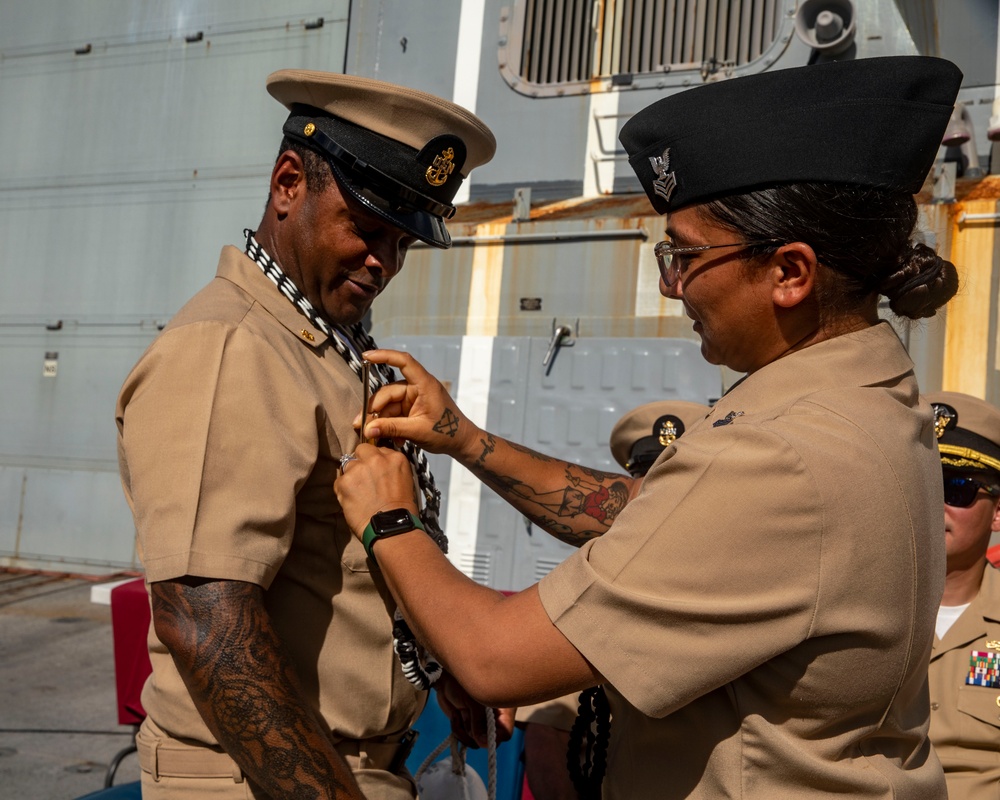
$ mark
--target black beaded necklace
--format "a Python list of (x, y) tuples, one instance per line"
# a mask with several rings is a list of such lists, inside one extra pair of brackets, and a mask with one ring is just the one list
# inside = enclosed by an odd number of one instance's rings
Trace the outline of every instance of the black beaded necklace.
[(572, 781), (581, 800), (600, 800), (602, 793), (602, 785), (607, 765), (607, 755), (611, 726), (610, 707), (602, 684), (580, 692), (578, 714), (571, 729), (567, 754), (567, 764)]

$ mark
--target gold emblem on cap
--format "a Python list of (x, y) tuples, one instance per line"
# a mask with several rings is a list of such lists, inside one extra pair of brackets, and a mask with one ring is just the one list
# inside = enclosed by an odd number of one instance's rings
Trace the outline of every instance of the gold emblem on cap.
[(658, 440), (661, 445), (665, 447), (669, 445), (678, 438), (679, 434), (677, 428), (671, 420), (666, 420), (661, 426), (658, 435)]
[(308, 137), (312, 136), (316, 129), (315, 123), (310, 122), (305, 125), (303, 131), (304, 135)]
[(315, 341), (315, 336), (310, 332), (304, 329), (300, 330), (300, 335), (305, 339), (311, 342)]
[(448, 147), (440, 155), (436, 156), (433, 162), (427, 169), (425, 173), (425, 179), (430, 185), (439, 186), (445, 184), (454, 169), (454, 151), (452, 147)]
[(956, 417), (955, 413), (947, 405), (935, 403), (932, 407), (935, 414), (935, 418), (934, 427), (936, 438), (940, 439), (949, 427), (952, 422)]

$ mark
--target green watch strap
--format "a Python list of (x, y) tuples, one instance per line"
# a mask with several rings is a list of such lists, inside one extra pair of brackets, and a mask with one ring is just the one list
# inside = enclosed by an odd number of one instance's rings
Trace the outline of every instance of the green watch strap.
[[(362, 544), (369, 558), (377, 565), (377, 560), (373, 551), (373, 546), (376, 541), (381, 538), (386, 538), (385, 534), (380, 535), (375, 530), (371, 520), (364, 530), (362, 536)], [(399, 531), (388, 536), (409, 532), (418, 529), (425, 532), (425, 528), (420, 518), (410, 511), (410, 517), (414, 527), (404, 531)]]

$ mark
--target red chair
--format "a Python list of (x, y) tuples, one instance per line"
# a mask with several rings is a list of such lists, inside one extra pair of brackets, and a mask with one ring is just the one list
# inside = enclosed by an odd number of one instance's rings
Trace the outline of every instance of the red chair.
[(118, 752), (110, 761), (104, 784), (105, 788), (111, 787), (118, 768), (125, 757), (136, 751), (135, 734), (146, 715), (141, 703), (141, 692), (151, 669), (147, 645), (147, 638), (151, 617), (149, 603), (143, 579), (139, 578), (115, 587), (111, 592), (111, 608), (118, 720), (120, 724), (133, 726), (133, 736), (130, 745)]

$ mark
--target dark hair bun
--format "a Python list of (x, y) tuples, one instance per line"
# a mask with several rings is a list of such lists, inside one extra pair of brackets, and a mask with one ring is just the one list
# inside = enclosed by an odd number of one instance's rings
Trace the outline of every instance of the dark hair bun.
[(957, 270), (952, 263), (942, 258), (928, 246), (918, 243), (910, 245), (904, 252), (897, 269), (883, 280), (878, 289), (879, 293), (887, 297), (893, 313), (911, 319), (919, 319), (933, 316), (938, 308), (946, 304), (957, 292), (959, 283)]

